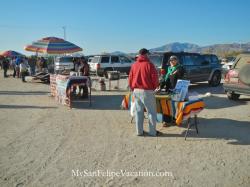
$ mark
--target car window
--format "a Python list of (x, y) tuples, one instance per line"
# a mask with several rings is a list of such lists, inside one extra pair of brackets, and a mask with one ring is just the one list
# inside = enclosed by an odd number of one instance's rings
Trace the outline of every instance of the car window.
[(230, 62), (235, 60), (235, 57), (227, 57), (227, 61)]
[(201, 61), (201, 65), (202, 65), (217, 64), (218, 62), (218, 58), (216, 56), (212, 55), (202, 55), (203, 60), (202, 58)]
[(184, 56), (183, 57), (183, 65), (194, 65), (195, 64), (194, 61), (195, 61), (195, 57), (191, 55), (186, 55)]
[(161, 67), (163, 59), (163, 56), (161, 55), (150, 55), (149, 58), (152, 63), (157, 67)]
[(209, 55), (204, 55), (204, 57), (205, 61), (212, 62), (212, 57)]
[(212, 63), (214, 64), (218, 64), (219, 62), (218, 57), (214, 55), (212, 57)]
[(132, 62), (130, 59), (124, 56), (120, 56), (120, 60), (121, 62), (130, 63)]
[(91, 62), (92, 63), (98, 63), (99, 61), (99, 56), (96, 56), (95, 58), (94, 56)]
[(91, 63), (93, 59), (93, 57), (89, 57), (91, 58), (88, 58), (88, 63)]
[(244, 57), (240, 57), (238, 61), (237, 61), (235, 65), (235, 69), (239, 69), (249, 62), (250, 61), (250, 57), (246, 57), (242, 56)]
[(204, 62), (207, 61), (209, 65), (210, 61), (211, 60), (207, 60), (203, 57), (205, 56), (199, 55), (195, 55), (193, 56), (194, 62), (194, 64), (198, 66), (204, 65)]
[(111, 57), (107, 56), (102, 56), (101, 59), (101, 63), (109, 63), (109, 58)]
[(73, 57), (61, 57), (59, 61), (60, 62), (73, 62)]
[(119, 57), (117, 56), (111, 56), (111, 63), (119, 63)]

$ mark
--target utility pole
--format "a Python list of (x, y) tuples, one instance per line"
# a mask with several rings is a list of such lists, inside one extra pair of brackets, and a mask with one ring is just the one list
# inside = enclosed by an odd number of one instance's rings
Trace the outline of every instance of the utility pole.
[(62, 28), (64, 32), (64, 40), (66, 40), (66, 26), (63, 26)]

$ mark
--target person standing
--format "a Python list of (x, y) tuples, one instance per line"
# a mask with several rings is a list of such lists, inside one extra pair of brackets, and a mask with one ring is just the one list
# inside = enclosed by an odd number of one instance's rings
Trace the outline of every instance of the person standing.
[(44, 72), (46, 67), (48, 67), (46, 65), (46, 61), (44, 57), (40, 57), (38, 61), (38, 66), (39, 72)]
[(41, 64), (42, 72), (44, 72), (47, 67), (47, 62), (45, 58), (43, 57), (41, 57)]
[(78, 71), (80, 64), (80, 58), (76, 57), (74, 59), (73, 57), (73, 62), (74, 66), (73, 71), (78, 72)]
[[(78, 69), (78, 72), (80, 72), (82, 76), (89, 76), (89, 66), (85, 58), (83, 56), (80, 60), (80, 65)], [(88, 89), (87, 85), (83, 85), (85, 86), (79, 86), (79, 92), (82, 98), (87, 98), (88, 96)], [(81, 95), (81, 91), (82, 89), (82, 93)]]
[(131, 67), (129, 75), (129, 86), (133, 93), (134, 98), (135, 102), (135, 115), (136, 127), (137, 135), (139, 136), (143, 135), (144, 110), (144, 107), (148, 113), (149, 125), (149, 136), (157, 136), (156, 125), (156, 102), (154, 94), (154, 90), (159, 86), (158, 74), (156, 69), (154, 65), (150, 61), (148, 57), (149, 51), (143, 47), (139, 52), (139, 55), (135, 63)]
[(2, 63), (4, 59), (4, 57), (0, 55), (0, 66), (2, 70), (3, 68)]
[(28, 63), (30, 67), (30, 72), (31, 76), (35, 75), (35, 73), (36, 61), (34, 56), (32, 56), (28, 58)]
[(9, 67), (9, 60), (6, 58), (4, 58), (2, 64), (3, 62), (2, 67), (3, 65), (4, 74), (4, 78), (7, 78), (8, 77), (7, 72), (7, 71)]
[(89, 76), (89, 66), (85, 58), (83, 56), (80, 60), (80, 64), (78, 68), (78, 72), (81, 72), (83, 76)]
[(14, 57), (12, 57), (11, 61), (11, 65), (13, 69), (13, 78), (15, 78), (16, 74), (16, 58)]
[(17, 78), (20, 78), (20, 64), (21, 58), (19, 57), (17, 57), (15, 61), (16, 65), (15, 67), (16, 69), (16, 74)]
[(29, 75), (28, 74), (28, 64), (22, 59), (20, 62), (20, 70), (22, 81), (23, 82), (27, 82), (25, 80), (25, 76)]

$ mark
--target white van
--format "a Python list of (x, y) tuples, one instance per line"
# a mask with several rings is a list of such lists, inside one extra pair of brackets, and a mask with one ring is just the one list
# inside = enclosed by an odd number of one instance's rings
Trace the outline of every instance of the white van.
[(66, 70), (67, 71), (72, 71), (70, 70), (74, 69), (74, 65), (73, 61), (74, 57), (68, 56), (64, 56), (62, 57), (56, 57), (55, 62), (55, 72), (58, 73), (59, 73)]

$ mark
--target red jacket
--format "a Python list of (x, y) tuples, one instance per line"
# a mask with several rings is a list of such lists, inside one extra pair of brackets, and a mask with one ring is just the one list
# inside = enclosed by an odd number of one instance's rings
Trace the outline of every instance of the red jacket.
[(137, 59), (137, 61), (132, 65), (129, 76), (129, 85), (132, 90), (133, 90), (136, 88), (147, 90), (155, 90), (158, 86), (159, 84), (158, 75), (157, 71), (155, 67), (149, 60), (146, 56), (144, 56), (140, 55)]

